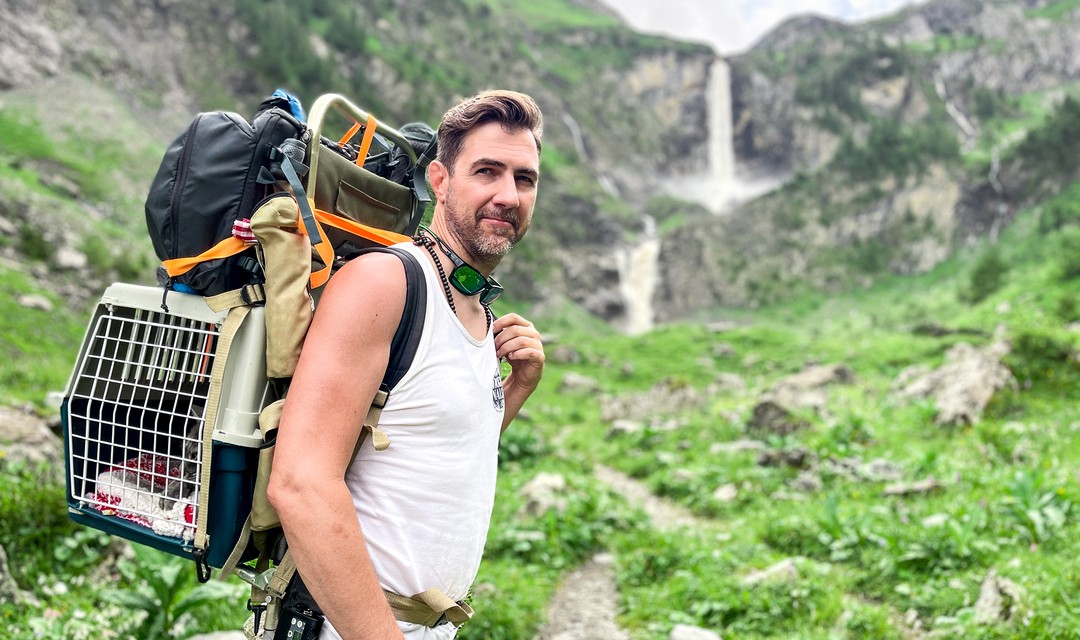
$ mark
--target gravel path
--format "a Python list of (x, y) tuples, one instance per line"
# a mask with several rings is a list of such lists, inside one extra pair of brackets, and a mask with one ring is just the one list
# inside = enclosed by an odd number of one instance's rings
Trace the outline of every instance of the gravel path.
[[(567, 577), (550, 601), (548, 621), (533, 640), (629, 640), (629, 634), (617, 625), (615, 617), (618, 606), (618, 594), (612, 569), (613, 557), (603, 552), (594, 557)], [(596, 478), (613, 489), (644, 510), (656, 528), (663, 530), (687, 526), (700, 527), (704, 522), (685, 509), (655, 496), (644, 484), (616, 470), (598, 465), (594, 472)]]
[(656, 496), (642, 483), (618, 471), (598, 464), (593, 472), (596, 478), (622, 495), (630, 502), (643, 508), (651, 520), (654, 527), (661, 530), (668, 530), (680, 527), (702, 527), (705, 522), (695, 516), (688, 510)]
[(595, 556), (568, 576), (549, 604), (549, 620), (533, 640), (629, 640), (629, 635), (617, 626), (614, 618), (617, 607), (617, 591), (612, 570), (613, 556), (605, 553)]

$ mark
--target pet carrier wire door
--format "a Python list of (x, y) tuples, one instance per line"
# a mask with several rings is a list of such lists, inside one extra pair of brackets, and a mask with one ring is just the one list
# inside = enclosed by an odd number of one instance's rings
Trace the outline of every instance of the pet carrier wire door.
[[(212, 399), (211, 377), (227, 312), (211, 310), (202, 297), (169, 291), (167, 312), (162, 310), (162, 288), (115, 283), (106, 290), (92, 317), (66, 391), (61, 413), (65, 432), (68, 504), (72, 520), (180, 556), (193, 557), (200, 492), (209, 491), (207, 531), (211, 541), (205, 559), (210, 566), (221, 567), (234, 546), (250, 507), (258, 450), (262, 443), (257, 416), (267, 400), (265, 369), (265, 327), (261, 307), (252, 307), (235, 334), (227, 354), (215, 425), (204, 424), (204, 411)], [(212, 450), (208, 488), (202, 485), (206, 429), (212, 429)]]

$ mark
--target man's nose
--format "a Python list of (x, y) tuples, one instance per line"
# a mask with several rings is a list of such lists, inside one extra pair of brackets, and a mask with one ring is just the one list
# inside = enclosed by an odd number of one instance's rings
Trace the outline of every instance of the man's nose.
[(513, 174), (508, 173), (501, 177), (497, 184), (497, 189), (495, 194), (492, 199), (493, 204), (507, 208), (515, 208), (519, 206), (520, 199), (518, 191), (518, 186), (516, 178)]

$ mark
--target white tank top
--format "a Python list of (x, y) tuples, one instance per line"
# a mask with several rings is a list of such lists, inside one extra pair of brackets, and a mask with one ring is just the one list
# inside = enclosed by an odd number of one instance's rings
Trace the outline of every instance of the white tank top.
[(504, 409), (500, 369), (490, 328), (482, 341), (474, 340), (449, 307), (439, 278), (425, 250), (410, 244), (397, 245), (415, 254), (425, 273), (427, 301), (424, 329), (411, 367), (391, 393), (378, 425), (392, 441), (387, 451), (375, 452), (368, 437), (345, 476), (376, 573), (385, 589), (408, 597), (434, 587), (441, 589), (453, 600), (463, 600), (476, 576), (486, 539), (494, 500), (499, 439)]

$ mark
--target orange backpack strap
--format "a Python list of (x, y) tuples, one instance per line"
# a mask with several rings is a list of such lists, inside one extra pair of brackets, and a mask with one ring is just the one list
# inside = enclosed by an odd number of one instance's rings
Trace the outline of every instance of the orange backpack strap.
[(163, 261), (162, 265), (170, 277), (176, 277), (185, 273), (198, 264), (210, 260), (224, 258), (239, 254), (250, 246), (238, 238), (230, 235), (203, 253), (193, 257), (171, 259)]

